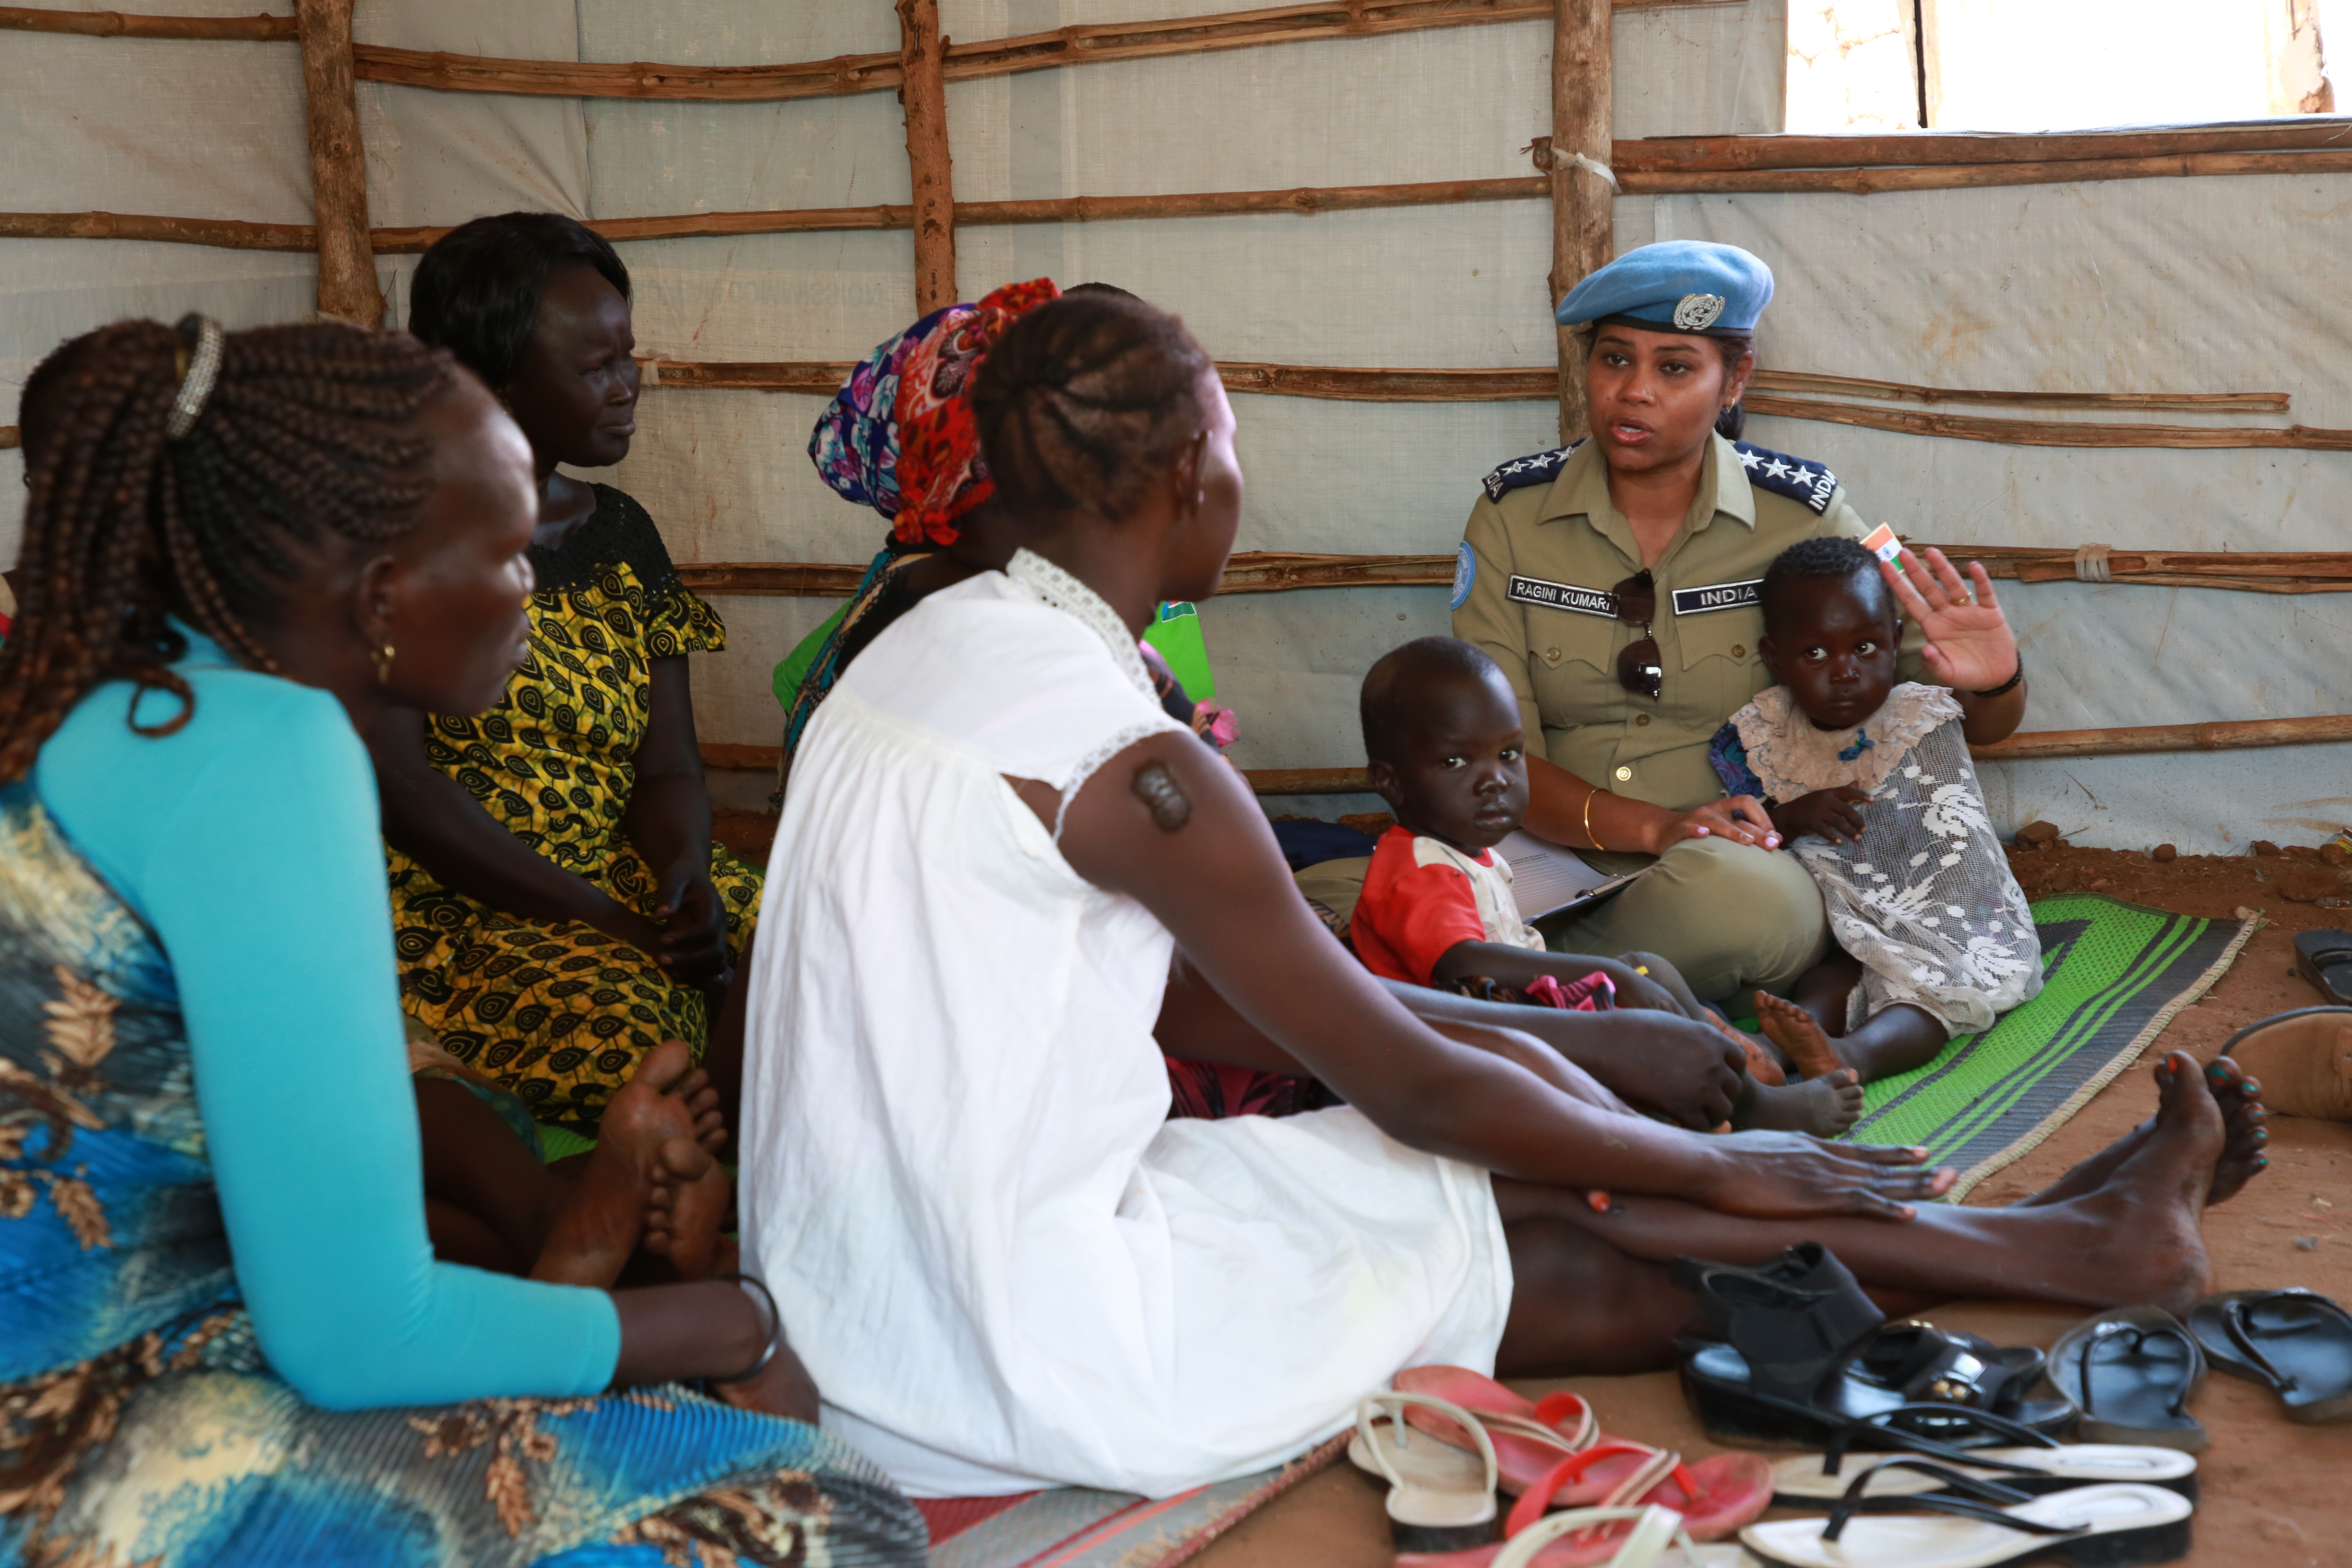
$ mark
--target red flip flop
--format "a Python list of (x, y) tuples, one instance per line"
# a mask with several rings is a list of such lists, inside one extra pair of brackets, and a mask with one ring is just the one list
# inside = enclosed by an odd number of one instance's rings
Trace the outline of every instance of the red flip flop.
[[(1602, 1434), (1588, 1404), (1573, 1394), (1559, 1391), (1533, 1403), (1489, 1377), (1455, 1366), (1433, 1365), (1406, 1369), (1394, 1379), (1397, 1387), (1445, 1399), (1478, 1416), (1496, 1451), (1500, 1491), (1521, 1494), (1504, 1533), (1513, 1535), (1555, 1502), (1566, 1506), (1659, 1503), (1683, 1513), (1691, 1538), (1702, 1542), (1723, 1539), (1760, 1516), (1770, 1504), (1775, 1479), (1768, 1460), (1756, 1454), (1724, 1454), (1686, 1466), (1673, 1453)], [(1479, 1446), (1457, 1424), (1423, 1406), (1407, 1410), (1406, 1420), (1454, 1447), (1473, 1450)]]
[[(1589, 1405), (1573, 1393), (1557, 1392), (1533, 1403), (1491, 1378), (1462, 1367), (1436, 1364), (1404, 1369), (1393, 1380), (1397, 1389), (1443, 1398), (1478, 1415), (1496, 1450), (1502, 1492), (1516, 1494), (1538, 1482), (1566, 1458), (1606, 1440)], [(1446, 1443), (1467, 1450), (1476, 1447), (1475, 1440), (1456, 1424), (1427, 1407), (1414, 1406), (1406, 1411), (1406, 1420)]]

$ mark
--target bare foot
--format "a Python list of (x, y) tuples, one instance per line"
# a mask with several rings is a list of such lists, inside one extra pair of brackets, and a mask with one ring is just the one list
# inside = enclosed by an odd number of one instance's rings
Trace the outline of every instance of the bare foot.
[(2228, 1200), (2269, 1163), (2265, 1149), (2269, 1134), (2263, 1123), (2267, 1114), (2259, 1099), (2260, 1086), (2234, 1059), (2223, 1057), (2206, 1066), (2205, 1081), (2222, 1113), (2225, 1131), (2223, 1150), (2217, 1162), (2206, 1202), (2209, 1206)]
[(693, 1119), (693, 1138), (714, 1156), (722, 1149), (728, 1137), (718, 1090), (713, 1087), (708, 1071), (697, 1067), (674, 1082), (666, 1091), (680, 1101)]
[(612, 1096), (602, 1120), (597, 1144), (555, 1211), (530, 1275), (535, 1279), (599, 1288), (613, 1286), (645, 1234), (653, 1189), (679, 1180), (667, 1163), (675, 1144), (703, 1163), (692, 1168), (698, 1177), (711, 1158), (696, 1139), (697, 1119), (687, 1104), (667, 1092), (689, 1074), (689, 1053), (683, 1042), (671, 1040), (648, 1053), (629, 1082)]
[(2095, 1188), (2073, 1199), (2069, 1205), (2088, 1222), (2087, 1244), (2079, 1254), (2085, 1279), (2096, 1281), (2098, 1297), (2115, 1301), (2155, 1303), (2183, 1316), (2210, 1283), (2210, 1268), (2199, 1222), (2225, 1142), (2224, 1115), (2192, 1058), (2176, 1051), (2168, 1057), (2157, 1074), (2160, 1103), (2149, 1127), (2126, 1136), (2129, 1147)]
[(1837, 1072), (1847, 1066), (1826, 1034), (1810, 1014), (1796, 1005), (1759, 989), (1755, 994), (1759, 1019), (1764, 1035), (1788, 1057), (1801, 1075), (1810, 1079)]
[(1701, 1006), (1696, 1016), (1703, 1021), (1711, 1025), (1739, 1047), (1745, 1056), (1748, 1076), (1759, 1083), (1777, 1087), (1786, 1082), (1786, 1074), (1780, 1064), (1759, 1044), (1755, 1037), (1735, 1026), (1711, 1008)]
[(1759, 1082), (1749, 1100), (1734, 1118), (1735, 1128), (1800, 1131), (1832, 1139), (1847, 1131), (1863, 1113), (1864, 1095), (1855, 1074), (1850, 1068), (1780, 1087)]
[[(2205, 1068), (2207, 1081), (2223, 1116), (2224, 1142), (2205, 1201), (2208, 1206), (2226, 1201), (2269, 1163), (2264, 1149), (2269, 1136), (2263, 1123), (2267, 1115), (2258, 1100), (2260, 1085), (2246, 1076), (2235, 1061), (2223, 1057)], [(2054, 1184), (2012, 1206), (2035, 1206), (2069, 1201), (2096, 1189), (2157, 1129), (2157, 1119), (2152, 1117), (2104, 1150), (2072, 1167)], [(2155, 1068), (2159, 1085), (2165, 1084), (2173, 1066), (2169, 1056)]]
[(663, 1144), (655, 1178), (648, 1193), (642, 1247), (646, 1252), (667, 1260), (682, 1280), (697, 1280), (711, 1277), (719, 1237), (719, 1226), (732, 1187), (724, 1171), (699, 1141), (677, 1137)]

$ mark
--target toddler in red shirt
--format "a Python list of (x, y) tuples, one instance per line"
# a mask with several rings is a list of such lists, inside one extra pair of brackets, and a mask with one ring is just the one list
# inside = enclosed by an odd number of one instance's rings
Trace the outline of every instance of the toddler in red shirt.
[(1360, 692), (1360, 710), (1370, 781), (1397, 819), (1377, 846), (1350, 926), (1349, 940), (1361, 961), (1377, 975), (1409, 984), (1592, 1010), (1619, 1006), (1654, 1009), (1713, 1022), (1740, 1040), (1754, 1078), (1754, 1093), (1735, 1122), (1833, 1132), (1860, 1114), (1861, 1093), (1850, 1081), (1782, 1089), (1776, 1062), (1698, 1001), (1665, 959), (1643, 952), (1613, 958), (1549, 952), (1542, 935), (1520, 918), (1507, 867), (1492, 847), (1520, 826), (1529, 795), (1518, 702), (1499, 666), (1475, 646), (1451, 637), (1425, 637), (1395, 649), (1372, 666)]

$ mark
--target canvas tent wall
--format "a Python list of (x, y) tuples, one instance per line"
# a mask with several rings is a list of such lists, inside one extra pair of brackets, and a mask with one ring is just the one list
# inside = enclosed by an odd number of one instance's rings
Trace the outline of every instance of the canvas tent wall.
[[(2336, 552), (2352, 491), (2352, 387), (2330, 262), (2352, 236), (2347, 160), (2291, 121), (2239, 137), (2039, 149), (2110, 165), (2017, 163), (2025, 150), (1780, 152), (1654, 139), (1767, 136), (1779, 130), (1786, 20), (1780, 0), (1621, 5), (1613, 19), (1614, 245), (1692, 237), (1747, 244), (1776, 266), (1780, 289), (1759, 342), (1769, 369), (2020, 395), (2008, 403), (1928, 403), (1814, 382), (1759, 398), (1749, 438), (1829, 463), (1864, 511), (1922, 540), (2054, 550)], [(1552, 204), (1526, 149), (1554, 128), (1551, 5), (1441, 0), (1375, 12), (1450, 11), (1456, 25), (948, 79), (944, 93), (956, 199), (962, 204), (1480, 181), (1482, 199), (1335, 210), (956, 225), (956, 293), (1035, 275), (1117, 282), (1181, 313), (1220, 361), (1317, 367), (1505, 370), (1512, 400), (1363, 401), (1239, 393), (1247, 551), (1426, 558), (1414, 584), (1233, 595), (1202, 611), (1223, 698), (1241, 710), (1245, 769), (1346, 769), (1359, 762), (1352, 699), (1362, 668), (1397, 640), (1446, 628), (1445, 566), (1482, 474), (1503, 459), (1555, 444)], [(387, 320), (402, 320), (415, 231), (514, 207), (555, 208), (593, 222), (719, 214), (906, 205), (913, 194), (899, 100), (889, 89), (734, 102), (455, 90), (370, 79), (369, 47), (525, 61), (667, 62), (688, 70), (898, 53), (901, 24), (887, 0), (362, 0), (357, 110)], [(0, 31), (0, 122), (14, 149), (0, 205), (0, 392), (60, 339), (117, 316), (206, 310), (234, 327), (314, 310), (315, 263), (307, 252), (69, 237), (5, 215), (136, 214), (301, 226), (314, 221), (301, 59), (294, 44)], [(636, 451), (613, 476), (653, 510), (681, 563), (862, 563), (880, 542), (879, 521), (825, 491), (802, 454), (828, 374), (916, 316), (915, 241), (904, 226), (627, 238), (641, 353), (680, 366), (791, 363), (785, 391), (699, 387), (683, 369), (647, 392)], [(2033, 732), (2333, 716), (2352, 709), (2336, 673), (2352, 597), (2072, 581), (2002, 584), (2033, 675)], [(2086, 842), (2227, 849), (2352, 821), (2351, 743), (2081, 756), (2172, 736), (2064, 742), (1983, 769), (1997, 817), (2050, 817)], [(700, 732), (727, 762), (776, 743), (768, 670), (835, 600), (726, 592), (730, 650), (695, 661)], [(1197, 15), (1202, 0), (939, 0), (952, 43)], [(2286, 394), (2290, 406), (2064, 405), (2047, 394)], [(174, 0), (178, 15), (245, 16), (256, 0)], [(2265, 435), (2116, 437), (2115, 424)], [(2174, 177), (2113, 178), (2127, 153)], [(2342, 558), (2277, 567), (2307, 576), (2346, 570)]]

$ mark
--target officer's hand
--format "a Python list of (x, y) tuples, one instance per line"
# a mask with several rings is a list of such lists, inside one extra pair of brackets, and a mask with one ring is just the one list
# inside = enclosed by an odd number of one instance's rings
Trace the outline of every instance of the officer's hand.
[(1850, 785), (1812, 792), (1775, 808), (1771, 814), (1774, 824), (1789, 840), (1811, 834), (1834, 845), (1859, 841), (1865, 827), (1857, 805), (1873, 798), (1867, 791)]
[(1882, 562), (1878, 568), (1904, 615), (1921, 626), (1926, 637), (1921, 655), (1928, 674), (1936, 680), (1963, 692), (1988, 690), (2005, 683), (2018, 670), (2020, 655), (2015, 637), (1996, 598), (1990, 577), (1981, 563), (1971, 562), (1966, 582), (1939, 550), (1928, 549), (1925, 564), (1906, 548), (1900, 552), (1901, 572)]
[(1762, 803), (1751, 796), (1738, 795), (1705, 804), (1690, 811), (1664, 819), (1648, 852), (1660, 855), (1677, 843), (1688, 838), (1719, 837), (1769, 849), (1778, 848), (1782, 841)]

